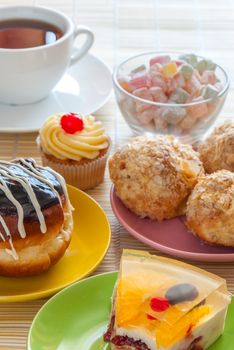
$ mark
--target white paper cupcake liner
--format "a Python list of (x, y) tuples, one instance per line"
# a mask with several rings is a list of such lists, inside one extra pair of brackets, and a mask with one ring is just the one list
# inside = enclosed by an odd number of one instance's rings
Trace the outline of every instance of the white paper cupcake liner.
[(78, 165), (63, 164), (49, 159), (41, 150), (41, 157), (43, 166), (48, 166), (59, 173), (63, 176), (67, 184), (73, 185), (73, 186), (77, 187), (82, 190), (86, 190), (91, 189), (103, 182), (106, 164), (110, 148), (110, 144), (108, 151), (101, 157), (97, 158), (97, 159), (84, 164)]

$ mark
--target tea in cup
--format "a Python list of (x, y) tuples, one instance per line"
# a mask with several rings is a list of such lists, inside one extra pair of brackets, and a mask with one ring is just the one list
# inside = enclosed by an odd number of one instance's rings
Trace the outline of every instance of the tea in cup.
[[(35, 6), (3, 6), (0, 13), (0, 103), (15, 104), (27, 104), (36, 102), (45, 98), (52, 90), (61, 78), (70, 64), (75, 63), (85, 55), (93, 44), (94, 36), (92, 32), (89, 28), (82, 26), (75, 26), (69, 17), (60, 12), (50, 8)], [(74, 42), (75, 38), (83, 33), (87, 37), (81, 48), (74, 49)]]

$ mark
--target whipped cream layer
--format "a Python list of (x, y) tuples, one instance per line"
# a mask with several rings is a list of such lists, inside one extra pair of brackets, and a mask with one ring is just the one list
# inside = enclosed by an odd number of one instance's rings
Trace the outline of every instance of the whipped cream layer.
[(61, 126), (60, 122), (62, 114), (54, 115), (47, 118), (39, 132), (40, 136), (40, 144), (44, 152), (57, 158), (63, 160), (69, 159), (79, 161), (83, 158), (91, 160), (97, 158), (102, 150), (108, 148), (109, 145), (108, 138), (100, 121), (96, 121), (93, 116), (85, 116), (87, 117), (78, 116), (83, 119), (84, 129), (73, 134), (66, 133)]

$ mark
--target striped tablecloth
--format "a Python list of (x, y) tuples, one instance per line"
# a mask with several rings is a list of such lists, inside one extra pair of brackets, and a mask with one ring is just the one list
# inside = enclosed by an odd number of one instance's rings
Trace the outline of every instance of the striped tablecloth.
[[(74, 1), (68, 0), (51, 0), (31, 1), (21, 0), (20, 4), (33, 4), (50, 6), (58, 9), (71, 16), (75, 22), (90, 26), (97, 36), (92, 52), (104, 60), (112, 67), (125, 58), (141, 52), (155, 50), (181, 50), (189, 52), (193, 51), (211, 57), (226, 68), (233, 82), (234, 76), (234, 0), (192, 0), (188, 1), (184, 0), (81, 0)], [(33, 318), (39, 309), (47, 300), (41, 300), (9, 304), (7, 303), (0, 304), (0, 349), (25, 349), (28, 330)], [(120, 225), (114, 216), (110, 207), (109, 196), (110, 181), (107, 173), (104, 184), (89, 192), (101, 205), (106, 212), (112, 226), (112, 241), (108, 254), (95, 273), (99, 273), (118, 269), (119, 259), (123, 247), (142, 249), (149, 249), (130, 236)], [(35, 143), (36, 133), (31, 134), (0, 134), (0, 158), (7, 160), (19, 156), (32, 156), (39, 162), (39, 155)], [(130, 131), (119, 112), (112, 95), (110, 101), (100, 110), (95, 115), (102, 120), (113, 141), (113, 149), (132, 135)], [(234, 292), (234, 263), (223, 264), (194, 262), (194, 264), (222, 276), (227, 279), (230, 291)], [(232, 118), (234, 109), (234, 94), (232, 86), (226, 103), (219, 119)], [(19, 0), (0, 0), (0, 5), (19, 4)]]

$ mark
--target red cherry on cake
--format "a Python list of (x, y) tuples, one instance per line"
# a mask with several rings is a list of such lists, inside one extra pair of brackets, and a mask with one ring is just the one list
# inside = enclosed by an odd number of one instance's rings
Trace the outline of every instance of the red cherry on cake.
[(82, 131), (84, 129), (84, 125), (83, 121), (79, 116), (79, 115), (74, 113), (70, 113), (68, 114), (64, 114), (61, 118), (60, 123), (63, 130), (67, 133), (72, 134)]
[(162, 312), (168, 309), (170, 305), (168, 299), (161, 297), (155, 297), (150, 300), (150, 306), (153, 311), (158, 312)]

